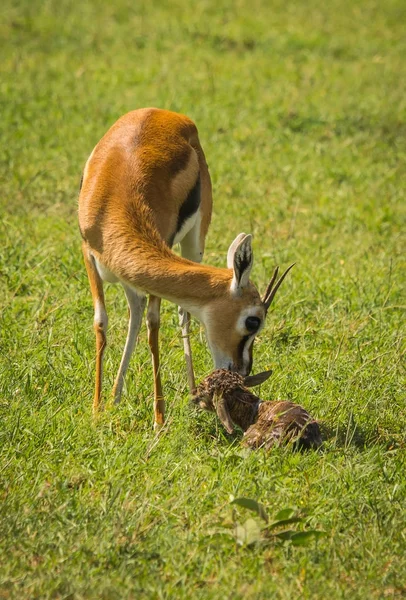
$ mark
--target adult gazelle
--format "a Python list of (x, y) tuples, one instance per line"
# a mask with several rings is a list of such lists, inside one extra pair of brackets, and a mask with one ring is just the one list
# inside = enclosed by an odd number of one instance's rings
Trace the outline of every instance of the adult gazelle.
[[(93, 406), (96, 413), (99, 408), (102, 388), (102, 361), (106, 345), (107, 317), (103, 289), (103, 281), (122, 283), (128, 302), (130, 315), (127, 339), (113, 390), (115, 402), (120, 401), (125, 375), (136, 341), (148, 296), (147, 323), (149, 343), (153, 360), (155, 426), (163, 425), (164, 419), (164, 400), (160, 377), (158, 336), (160, 323), (160, 303), (162, 297), (178, 305), (190, 390), (195, 387), (189, 335), (189, 320), (191, 314), (203, 323), (216, 369), (227, 368), (248, 376), (252, 366), (252, 346), (255, 335), (262, 329), (269, 303), (286, 272), (275, 285), (275, 276), (263, 299), (249, 279), (253, 261), (251, 236), (240, 232), (228, 250), (227, 268), (217, 268), (201, 264), (212, 208), (211, 180), (195, 124), (185, 116), (164, 110), (146, 108), (133, 111), (120, 118), (108, 131), (93, 150), (85, 166), (79, 199), (79, 224), (83, 241), (82, 248), (94, 303), (94, 325), (96, 337), (96, 376)], [(181, 250), (181, 257), (172, 252), (171, 247), (179, 242)]]

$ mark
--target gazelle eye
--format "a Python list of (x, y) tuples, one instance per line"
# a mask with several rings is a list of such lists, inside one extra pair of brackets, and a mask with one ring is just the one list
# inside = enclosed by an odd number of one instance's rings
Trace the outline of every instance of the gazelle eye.
[(253, 316), (251, 316), (246, 318), (245, 325), (246, 329), (251, 333), (253, 333), (259, 329), (261, 322), (260, 318)]

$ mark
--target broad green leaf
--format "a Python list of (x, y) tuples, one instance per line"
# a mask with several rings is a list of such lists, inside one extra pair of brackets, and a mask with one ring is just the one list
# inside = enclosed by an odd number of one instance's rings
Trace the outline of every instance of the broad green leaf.
[(303, 521), (303, 519), (299, 517), (292, 517), (292, 518), (276, 521), (267, 526), (266, 528), (270, 530), (279, 527), (294, 523), (298, 523)]
[(324, 536), (325, 532), (313, 530), (307, 530), (309, 531), (298, 532), (293, 534), (290, 539), (293, 545), (298, 546), (304, 546), (309, 544), (312, 540), (317, 539)]
[(275, 522), (278, 521), (289, 519), (294, 515), (295, 511), (294, 509), (290, 508), (284, 508), (286, 509), (282, 509), (274, 516)]
[(261, 518), (266, 522), (268, 522), (268, 516), (265, 509), (263, 505), (252, 499), (243, 497), (239, 497), (241, 498), (236, 498), (232, 500), (231, 504), (236, 504), (243, 507), (248, 509), (254, 512)]
[(275, 536), (276, 537), (285, 541), (290, 540), (292, 537), (296, 532), (293, 530), (287, 530), (274, 534)]
[(235, 535), (237, 542), (241, 545), (250, 545), (257, 542), (261, 541), (261, 529), (257, 522), (253, 518), (248, 518), (243, 525), (237, 523), (235, 530)]

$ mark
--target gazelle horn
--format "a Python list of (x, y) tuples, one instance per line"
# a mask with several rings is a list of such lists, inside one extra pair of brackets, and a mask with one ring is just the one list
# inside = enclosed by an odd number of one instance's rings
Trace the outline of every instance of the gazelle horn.
[(270, 282), (268, 285), (265, 293), (262, 300), (267, 312), (275, 296), (277, 291), (288, 273), (296, 263), (291, 264), (281, 276), (275, 284), (279, 270), (279, 267), (276, 267)]

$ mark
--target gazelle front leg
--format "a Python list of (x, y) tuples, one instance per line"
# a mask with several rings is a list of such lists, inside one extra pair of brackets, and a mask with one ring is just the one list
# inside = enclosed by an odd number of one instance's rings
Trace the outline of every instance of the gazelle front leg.
[(179, 323), (181, 328), (182, 334), (183, 343), (186, 366), (188, 384), (189, 386), (189, 391), (192, 392), (196, 387), (194, 373), (190, 340), (190, 314), (180, 307), (179, 307), (178, 311), (179, 317)]
[(106, 345), (106, 337), (108, 320), (107, 313), (105, 309), (105, 304), (102, 280), (97, 270), (93, 259), (84, 243), (83, 242), (82, 247), (83, 255), (90, 285), (94, 309), (94, 327), (96, 339), (96, 365), (95, 388), (93, 403), (93, 413), (95, 414), (99, 411), (102, 388), (102, 376), (103, 356)]
[(128, 368), (129, 362), (135, 346), (146, 304), (146, 296), (138, 294), (135, 290), (127, 286), (123, 286), (125, 291), (128, 303), (130, 315), (128, 331), (126, 342), (117, 376), (113, 388), (113, 397), (116, 404), (120, 402), (126, 372)]
[[(179, 306), (178, 312), (179, 316), (179, 323), (181, 327), (186, 367), (189, 390), (191, 392), (196, 388), (193, 365), (191, 345), (190, 342), (190, 323), (191, 315)], [(201, 263), (203, 256), (203, 244), (200, 234), (200, 219), (197, 220), (195, 225), (180, 242), (182, 256), (197, 263)]]
[(154, 428), (159, 429), (164, 423), (165, 402), (163, 395), (160, 374), (159, 349), (160, 308), (161, 298), (150, 295), (147, 313), (147, 318), (148, 340), (152, 357), (154, 384)]

